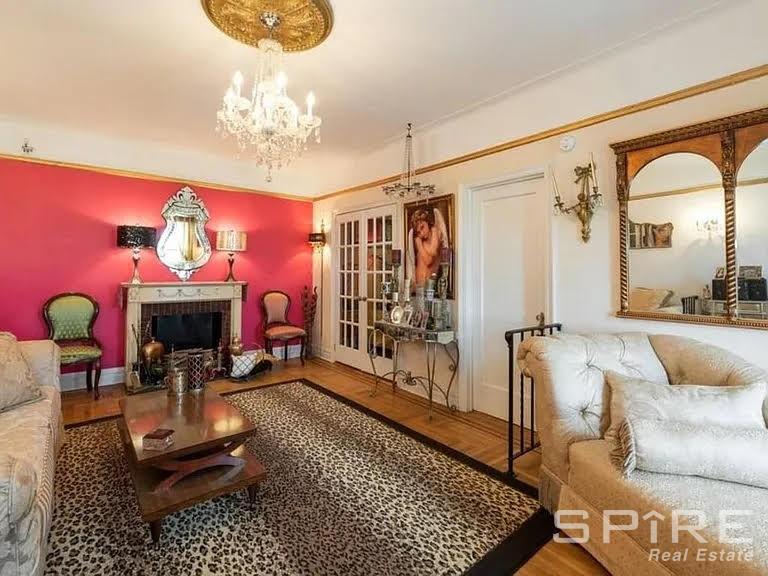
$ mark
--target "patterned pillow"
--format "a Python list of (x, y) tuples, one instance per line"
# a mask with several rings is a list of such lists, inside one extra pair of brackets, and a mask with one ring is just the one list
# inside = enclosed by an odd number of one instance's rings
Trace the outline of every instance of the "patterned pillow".
[(604, 436), (609, 442), (614, 440), (623, 421), (626, 417), (685, 422), (698, 424), (739, 428), (751, 428), (766, 429), (766, 424), (762, 412), (763, 403), (766, 397), (766, 382), (759, 382), (743, 386), (710, 386), (661, 384), (609, 371), (605, 373), (605, 380), (610, 389), (610, 425)]
[(768, 458), (764, 458), (768, 450), (768, 429), (745, 429), (684, 422), (626, 418), (619, 429), (616, 445), (611, 452), (611, 460), (625, 476), (630, 476), (635, 469), (665, 474), (697, 476), (768, 488)]
[(33, 377), (20, 348), (15, 336), (6, 332), (0, 332), (0, 413), (19, 405), (35, 401), (41, 398), (41, 391)]

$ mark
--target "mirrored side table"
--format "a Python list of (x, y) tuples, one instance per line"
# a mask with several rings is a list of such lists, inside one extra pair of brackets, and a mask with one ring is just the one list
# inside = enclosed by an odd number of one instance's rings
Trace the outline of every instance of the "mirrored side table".
[[(394, 393), (399, 385), (408, 386), (421, 386), (427, 394), (429, 404), (427, 417), (432, 418), (433, 399), (435, 390), (442, 394), (446, 405), (452, 412), (457, 410), (455, 404), (451, 404), (450, 397), (451, 390), (456, 378), (460, 358), (456, 332), (452, 330), (431, 330), (383, 321), (376, 321), (368, 339), (368, 352), (374, 375), (374, 383), (371, 392), (372, 397), (377, 393), (379, 381), (391, 379)], [(399, 368), (399, 356), (401, 344), (410, 342), (423, 343), (426, 365), (426, 376), (416, 376), (409, 370)], [(374, 343), (376, 334), (380, 334), (393, 341), (393, 371), (378, 375), (375, 360), (378, 355), (377, 348)], [(435, 379), (438, 351), (443, 350), (449, 360), (448, 369), (450, 376), (447, 385), (438, 384)]]

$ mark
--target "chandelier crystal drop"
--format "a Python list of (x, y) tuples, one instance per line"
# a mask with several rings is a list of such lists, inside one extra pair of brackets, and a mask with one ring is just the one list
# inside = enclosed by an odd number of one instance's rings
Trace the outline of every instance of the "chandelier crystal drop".
[(415, 181), (415, 168), (413, 162), (411, 123), (407, 123), (407, 133), (405, 141), (405, 148), (403, 170), (398, 182), (393, 184), (385, 185), (382, 189), (387, 196), (398, 199), (403, 199), (412, 196), (429, 198), (435, 191), (435, 185), (428, 185)]
[(314, 114), (315, 96), (311, 91), (306, 98), (306, 112), (302, 113), (298, 106), (287, 94), (287, 78), (282, 68), (283, 46), (271, 36), (280, 23), (280, 17), (274, 12), (264, 12), (259, 19), (270, 32), (270, 37), (261, 39), (257, 45), (259, 53), (257, 72), (252, 89), (248, 95), (243, 89), (244, 77), (240, 71), (235, 72), (231, 85), (224, 95), (222, 107), (217, 113), (217, 131), (225, 138), (231, 137), (235, 139), (240, 154), (247, 154), (267, 169), (267, 181), (271, 183), (273, 171), (288, 165), (306, 150), (308, 140), (313, 136), (319, 144), (322, 119)]

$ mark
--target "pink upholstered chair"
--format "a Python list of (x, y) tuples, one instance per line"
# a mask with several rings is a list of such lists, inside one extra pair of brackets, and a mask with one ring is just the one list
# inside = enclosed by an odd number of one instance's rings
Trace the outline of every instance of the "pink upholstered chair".
[(284, 348), (284, 360), (288, 360), (288, 345), (290, 341), (298, 339), (301, 345), (300, 356), (303, 365), (306, 342), (306, 334), (305, 330), (288, 322), (287, 318), (291, 303), (291, 299), (286, 293), (276, 290), (264, 292), (261, 299), (265, 346), (271, 355), (274, 341), (282, 341)]

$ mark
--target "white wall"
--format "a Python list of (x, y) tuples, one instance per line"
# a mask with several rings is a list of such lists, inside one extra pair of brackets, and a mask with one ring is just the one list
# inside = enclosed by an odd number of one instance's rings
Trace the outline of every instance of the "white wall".
[[(417, 118), (403, 118), (415, 122), (414, 145), (418, 165), (428, 165), (636, 103), (768, 63), (768, 44), (765, 40), (765, 24), (768, 20), (768, 3), (764, 0), (730, 0), (717, 9), (673, 26), (577, 66), (551, 74), (496, 99), (463, 111), (427, 126), (420, 126)], [(401, 168), (402, 139), (396, 139), (357, 158), (349, 170), (336, 174), (335, 187), (329, 187), (328, 192), (397, 174)], [(679, 125), (681, 121), (672, 121), (665, 124), (633, 125), (624, 137), (629, 138)], [(473, 78), (457, 78), (457, 82), (472, 82)]]
[[(578, 223), (574, 217), (557, 216), (553, 218), (552, 237), (554, 319), (563, 322), (566, 331), (644, 331), (685, 335), (728, 348), (761, 366), (768, 368), (768, 358), (764, 352), (768, 343), (768, 331), (764, 331), (621, 319), (614, 317), (619, 304), (618, 257), (618, 204), (615, 199), (615, 156), (609, 147), (610, 143), (679, 126), (768, 106), (768, 78), (762, 78), (586, 128), (573, 133), (577, 141), (576, 149), (569, 153), (560, 152), (558, 138), (552, 138), (422, 175), (421, 180), (436, 185), (438, 193), (458, 193), (461, 188), (478, 182), (535, 168), (551, 166), (555, 171), (565, 202), (572, 202), (577, 192), (573, 179), (573, 166), (585, 163), (590, 153), (594, 153), (600, 187), (606, 199), (605, 207), (596, 215), (592, 225), (592, 241), (586, 245), (580, 241)], [(333, 197), (315, 203), (315, 220), (318, 227), (321, 219), (330, 222), (335, 212), (372, 205), (386, 200), (379, 187)], [(330, 350), (330, 320), (325, 325), (324, 346)], [(330, 299), (326, 293), (323, 303), (324, 314), (330, 319)], [(458, 205), (458, 219), (462, 219), (462, 206)], [(328, 258), (325, 270), (327, 275), (330, 267)], [(326, 286), (330, 285), (326, 275)]]

